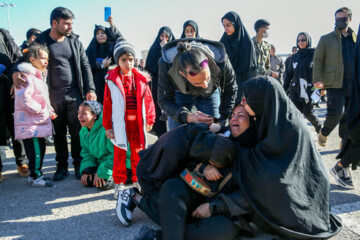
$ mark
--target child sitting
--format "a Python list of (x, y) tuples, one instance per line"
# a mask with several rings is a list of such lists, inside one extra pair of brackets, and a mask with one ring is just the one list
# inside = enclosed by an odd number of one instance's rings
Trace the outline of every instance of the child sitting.
[(102, 125), (102, 105), (96, 101), (84, 101), (79, 107), (78, 118), (82, 127), (79, 134), (80, 136), (80, 143), (82, 148), (81, 153), (82, 159), (80, 167), (81, 179), (81, 183), (85, 186), (90, 187), (94, 186), (101, 190), (108, 190), (114, 188), (114, 183), (112, 179), (112, 174), (114, 151), (114, 147), (110, 140), (106, 136), (105, 128)]
[(23, 140), (25, 150), (29, 163), (30, 174), (28, 178), (28, 183), (36, 187), (48, 187), (53, 186), (53, 182), (48, 179), (43, 177), (41, 170), (45, 153), (45, 137), (53, 135), (53, 127), (51, 119), (55, 119), (57, 117), (50, 103), (48, 92), (48, 87), (46, 83), (46, 70), (48, 63), (49, 52), (46, 46), (35, 43), (25, 50), (24, 58), (24, 62), (17, 67), (20, 72), (26, 73), (28, 86), (15, 89), (15, 108), (14, 115), (15, 139), (19, 139)]
[(106, 77), (106, 81), (104, 97), (103, 126), (105, 127), (107, 136), (114, 144), (114, 153), (113, 176), (115, 184), (115, 198), (117, 198), (120, 190), (124, 188), (124, 185), (127, 178), (126, 161), (127, 142), (129, 142), (131, 154), (131, 159), (132, 179), (133, 183), (137, 182), (136, 168), (140, 158), (138, 152), (146, 147), (146, 133), (151, 130), (155, 120), (155, 108), (149, 84), (151, 80), (139, 72), (134, 68), (135, 51), (133, 46), (123, 38), (119, 38), (116, 43), (114, 49), (114, 58), (118, 65), (115, 69), (109, 71)]

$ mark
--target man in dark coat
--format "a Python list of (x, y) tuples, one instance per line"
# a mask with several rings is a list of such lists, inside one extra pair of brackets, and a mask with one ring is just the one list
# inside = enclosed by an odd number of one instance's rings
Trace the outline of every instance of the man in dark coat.
[[(58, 117), (53, 121), (55, 133), (54, 138), (54, 142), (56, 153), (57, 169), (54, 175), (54, 181), (58, 181), (62, 180), (68, 176), (68, 156), (69, 158), (67, 143), (67, 126), (71, 137), (71, 153), (75, 170), (75, 177), (80, 180), (80, 163), (82, 159), (80, 155), (81, 149), (79, 135), (81, 126), (77, 118), (78, 106), (85, 100), (96, 100), (95, 88), (91, 71), (87, 56), (77, 34), (72, 33), (72, 27), (74, 16), (70, 10), (62, 7), (57, 7), (52, 11), (50, 19), (51, 27), (38, 36), (36, 42), (48, 45), (50, 53), (48, 72), (48, 81), (51, 105), (52, 105)], [(12, 74), (15, 87), (26, 85), (25, 76), (14, 69)]]
[(25, 48), (28, 48), (31, 43), (34, 42), (37, 37), (41, 32), (41, 31), (35, 28), (32, 28), (28, 30), (26, 34), (26, 40), (24, 41), (20, 47), (22, 52)]

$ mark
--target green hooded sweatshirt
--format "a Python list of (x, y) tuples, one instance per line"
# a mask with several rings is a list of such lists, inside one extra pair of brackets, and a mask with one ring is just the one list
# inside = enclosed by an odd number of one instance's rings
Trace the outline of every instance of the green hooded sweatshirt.
[(98, 177), (107, 180), (112, 176), (114, 152), (114, 147), (110, 140), (106, 137), (106, 133), (105, 129), (102, 125), (102, 112), (99, 117), (96, 121), (92, 129), (90, 131), (87, 127), (83, 127), (80, 131), (80, 141), (82, 149), (81, 151), (81, 155), (83, 159), (81, 162), (80, 170), (81, 174), (84, 169), (93, 167), (97, 168), (97, 173)]

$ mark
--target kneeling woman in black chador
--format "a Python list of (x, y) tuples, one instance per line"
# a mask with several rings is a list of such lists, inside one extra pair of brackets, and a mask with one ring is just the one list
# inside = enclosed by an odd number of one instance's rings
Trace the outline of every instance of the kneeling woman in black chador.
[(252, 41), (248, 33), (239, 16), (236, 12), (231, 11), (224, 15), (221, 20), (225, 30), (220, 42), (224, 44), (226, 51), (234, 70), (236, 74), (236, 81), (238, 85), (238, 92), (236, 102), (240, 100), (242, 93), (241, 88), (241, 84), (248, 79), (256, 76), (256, 65), (257, 67), (256, 54)]
[(153, 127), (153, 130), (158, 138), (167, 131), (166, 122), (159, 119), (161, 118), (162, 112), (157, 102), (157, 96), (158, 74), (158, 70), (159, 66), (158, 62), (162, 55), (162, 47), (167, 43), (176, 40), (170, 28), (166, 26), (161, 27), (155, 40), (149, 50), (146, 60), (145, 70), (151, 74), (152, 81), (151, 86), (152, 94), (155, 106), (156, 112), (156, 116), (155, 123)]
[(185, 22), (183, 26), (183, 31), (181, 37), (182, 38), (199, 38), (199, 30), (198, 25), (195, 21), (191, 20), (189, 20)]
[(286, 92), (290, 87), (290, 98), (294, 104), (299, 110), (311, 123), (315, 128), (315, 129), (318, 134), (322, 126), (321, 122), (315, 113), (313, 109), (314, 105), (312, 102), (311, 95), (313, 91), (312, 76), (313, 57), (314, 55), (315, 49), (311, 47), (312, 42), (311, 38), (309, 34), (305, 32), (300, 32), (297, 37), (297, 46), (299, 49), (299, 51), (291, 57), (288, 67), (286, 70), (286, 76), (284, 82), (284, 88)]
[[(316, 148), (307, 125), (300, 113), (287, 97), (282, 87), (277, 80), (270, 77), (257, 77), (249, 80), (243, 84), (243, 104), (249, 115), (254, 116), (257, 133), (258, 143), (252, 149), (246, 149), (238, 145), (237, 150), (237, 158), (234, 168), (234, 179), (240, 188), (249, 204), (253, 222), (262, 230), (284, 236), (288, 239), (327, 239), (338, 233), (342, 227), (340, 219), (329, 212), (330, 206), (329, 193), (330, 193), (328, 177), (320, 155)], [(239, 208), (243, 209), (240, 203)]]

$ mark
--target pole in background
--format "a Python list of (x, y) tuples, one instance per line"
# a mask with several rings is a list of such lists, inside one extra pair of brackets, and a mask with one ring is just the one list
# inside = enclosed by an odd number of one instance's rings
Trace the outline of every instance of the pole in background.
[(8, 23), (9, 33), (11, 33), (11, 26), (10, 19), (9, 8), (12, 7), (16, 7), (16, 5), (12, 3), (11, 4), (7, 4), (5, 1), (4, 3), (0, 3), (1, 8), (2, 7), (6, 7), (7, 9)]

